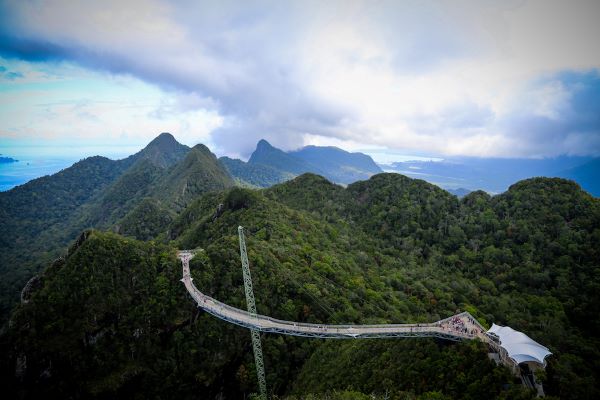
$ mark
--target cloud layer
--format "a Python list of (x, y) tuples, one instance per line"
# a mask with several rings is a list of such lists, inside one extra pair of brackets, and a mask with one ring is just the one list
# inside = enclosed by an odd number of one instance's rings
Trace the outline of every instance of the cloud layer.
[[(598, 72), (600, 57), (595, 39), (600, 36), (600, 4), (596, 1), (515, 1), (493, 2), (470, 1), (446, 2), (431, 1), (331, 2), (257, 2), (139, 1), (75, 2), (61, 0), (42, 3), (35, 1), (4, 1), (0, 7), (0, 56), (35, 63), (71, 62), (93, 70), (134, 77), (159, 87), (168, 99), (147, 113), (154, 118), (178, 117), (183, 113), (198, 113), (189, 122), (210, 126), (210, 141), (223, 153), (247, 155), (260, 137), (286, 149), (310, 143), (345, 143), (448, 155), (509, 156), (551, 156), (561, 154), (600, 154), (600, 80)], [(118, 126), (120, 115), (111, 119)], [(207, 117), (219, 123), (206, 124)]]

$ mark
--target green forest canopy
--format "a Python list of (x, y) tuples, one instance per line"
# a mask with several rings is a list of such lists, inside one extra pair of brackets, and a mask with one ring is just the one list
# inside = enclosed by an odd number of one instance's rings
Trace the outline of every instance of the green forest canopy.
[[(259, 312), (278, 318), (312, 322), (351, 323), (427, 322), (467, 309), (485, 323), (507, 324), (549, 347), (554, 354), (549, 360), (544, 384), (547, 394), (561, 398), (599, 398), (598, 353), (600, 203), (572, 182), (560, 179), (535, 178), (517, 183), (504, 194), (492, 197), (477, 191), (460, 200), (435, 186), (394, 174), (382, 174), (344, 188), (307, 173), (294, 180), (259, 192), (236, 188), (204, 195), (189, 205), (165, 229), (148, 242), (95, 231), (70, 252), (69, 257), (47, 269), (38, 290), (13, 314), (11, 328), (2, 335), (6, 388), (30, 398), (43, 393), (65, 397), (193, 397), (197, 396), (238, 398), (257, 389), (248, 332), (199, 312), (179, 282), (181, 271), (174, 252), (178, 248), (204, 248), (190, 263), (196, 285), (209, 295), (237, 307), (245, 307), (236, 233), (238, 224), (248, 228), (248, 248)], [(389, 340), (325, 341), (263, 335), (268, 387), (276, 394), (292, 398), (313, 393), (334, 398), (362, 398), (360, 393), (397, 398), (533, 398), (530, 393), (487, 359), (485, 346), (477, 343), (453, 344), (431, 340)], [(28, 366), (14, 379), (16, 366), (25, 354)]]

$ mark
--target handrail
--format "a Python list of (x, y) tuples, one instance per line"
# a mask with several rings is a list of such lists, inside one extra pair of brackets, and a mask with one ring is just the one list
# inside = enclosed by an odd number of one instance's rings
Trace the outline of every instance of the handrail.
[(348, 324), (336, 325), (311, 323), (281, 320), (269, 316), (258, 314), (254, 315), (244, 310), (233, 307), (204, 294), (193, 283), (189, 268), (189, 259), (193, 258), (193, 253), (182, 250), (179, 254), (183, 267), (183, 276), (182, 280), (191, 296), (201, 308), (222, 319), (236, 324), (263, 331), (294, 335), (324, 337), (352, 338), (362, 337), (403, 336), (436, 336), (451, 339), (474, 339), (481, 336), (472, 333), (449, 329), (444, 329), (443, 325), (454, 319), (470, 318), (481, 335), (485, 331), (470, 313), (465, 312), (431, 323), (393, 324), (376, 324), (362, 325)]

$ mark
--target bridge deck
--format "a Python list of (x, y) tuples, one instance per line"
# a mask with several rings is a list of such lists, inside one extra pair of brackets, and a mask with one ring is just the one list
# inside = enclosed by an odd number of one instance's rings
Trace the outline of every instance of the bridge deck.
[(178, 255), (183, 265), (183, 276), (181, 280), (197, 305), (209, 313), (225, 321), (256, 330), (296, 336), (331, 338), (373, 338), (396, 337), (436, 337), (455, 341), (479, 338), (486, 340), (485, 330), (467, 311), (456, 315), (433, 323), (417, 324), (354, 325), (337, 325), (305, 323), (280, 320), (259, 314), (255, 315), (243, 310), (232, 307), (204, 294), (197, 289), (190, 274), (189, 261), (194, 255), (189, 251), (180, 251)]

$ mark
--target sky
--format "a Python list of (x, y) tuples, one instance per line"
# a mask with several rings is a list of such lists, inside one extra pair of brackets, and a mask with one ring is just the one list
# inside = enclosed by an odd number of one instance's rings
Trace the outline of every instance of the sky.
[(140, 148), (161, 132), (170, 132), (183, 144), (206, 143), (216, 154), (247, 158), (261, 137), (286, 151), (308, 145), (330, 145), (382, 155), (510, 157), (600, 156), (600, 1), (569, 0), (339, 1), (146, 1), (0, 0), (0, 148), (4, 154), (27, 146), (79, 153), (93, 147)]

